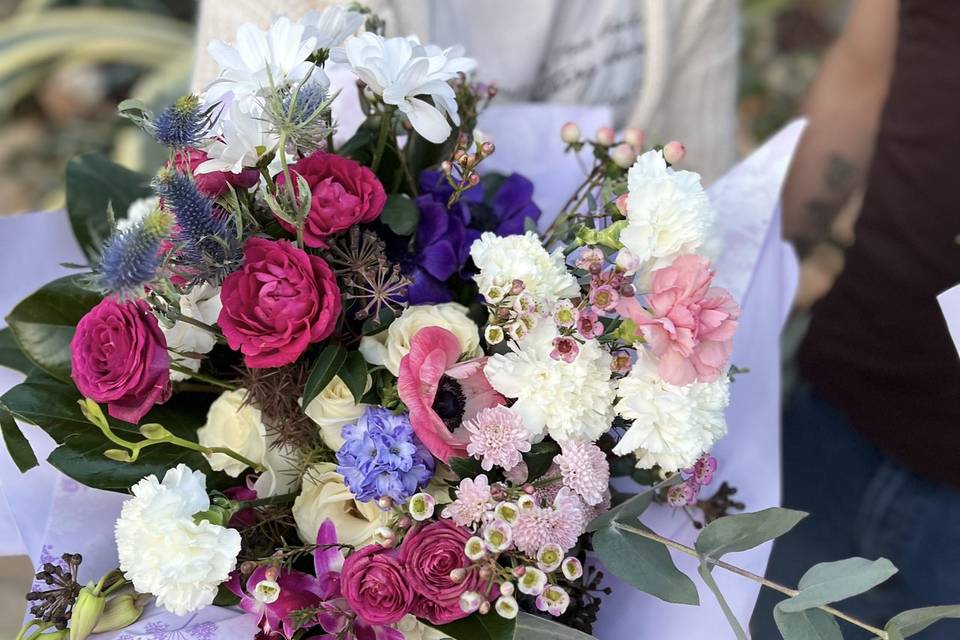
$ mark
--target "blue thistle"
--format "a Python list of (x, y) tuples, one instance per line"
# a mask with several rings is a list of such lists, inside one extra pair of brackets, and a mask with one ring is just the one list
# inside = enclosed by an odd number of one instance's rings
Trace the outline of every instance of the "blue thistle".
[(161, 243), (168, 235), (171, 227), (171, 217), (158, 209), (122, 228), (118, 227), (102, 248), (100, 263), (94, 275), (94, 281), (97, 288), (105, 293), (116, 295), (122, 298), (137, 297), (143, 294), (145, 286), (154, 281), (162, 264)]
[(168, 107), (155, 117), (152, 124), (152, 128), (155, 139), (161, 144), (168, 147), (179, 149), (198, 146), (211, 126), (211, 109), (201, 110), (198, 96), (191, 95), (179, 98), (174, 104)]
[(215, 207), (214, 200), (201, 193), (192, 178), (167, 167), (158, 174), (153, 183), (154, 189), (163, 200), (166, 208), (173, 212), (179, 229), (174, 240), (178, 243), (178, 262), (187, 267), (200, 279), (218, 283), (237, 266), (242, 262), (242, 249), (233, 218)]
[(300, 150), (309, 152), (321, 147), (326, 136), (332, 132), (330, 106), (334, 96), (328, 95), (325, 86), (317, 82), (304, 82), (296, 86), (276, 90), (266, 98), (264, 116), (277, 132), (284, 132), (287, 140)]

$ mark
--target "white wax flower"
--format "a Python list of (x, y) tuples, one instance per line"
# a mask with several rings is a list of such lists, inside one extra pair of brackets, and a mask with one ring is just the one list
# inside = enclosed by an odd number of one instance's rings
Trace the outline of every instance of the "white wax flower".
[(211, 605), (219, 587), (234, 569), (241, 544), (240, 532), (204, 521), (196, 522), (194, 516), (210, 508), (205, 476), (200, 471), (192, 471), (185, 465), (181, 464), (165, 473), (162, 483), (153, 475), (144, 478), (131, 489), (133, 497), (124, 503), (115, 531), (120, 567), (137, 591), (156, 595), (158, 604), (177, 616)]
[[(212, 350), (216, 343), (214, 333), (184, 321), (177, 321), (172, 328), (166, 328), (161, 325), (170, 355), (171, 362), (187, 368), (195, 372), (199, 370), (201, 362), (198, 358), (183, 355), (188, 353), (205, 354)], [(179, 305), (180, 314), (211, 326), (215, 324), (222, 307), (220, 299), (220, 288), (206, 283), (194, 286), (188, 293), (180, 296)], [(170, 377), (174, 382), (188, 379), (190, 375), (177, 371), (171, 371)]]

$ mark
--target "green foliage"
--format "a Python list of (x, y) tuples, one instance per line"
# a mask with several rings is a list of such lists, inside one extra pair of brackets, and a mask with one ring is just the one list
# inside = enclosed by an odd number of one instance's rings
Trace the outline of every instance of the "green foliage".
[(592, 636), (550, 620), (521, 611), (515, 620), (507, 620), (494, 613), (481, 616), (476, 614), (449, 624), (435, 628), (454, 640), (596, 640)]
[(343, 382), (350, 391), (356, 403), (360, 403), (366, 389), (368, 375), (367, 364), (362, 354), (358, 351), (350, 351), (338, 373)]
[(894, 575), (898, 571), (889, 560), (882, 558), (873, 561), (858, 557), (853, 557), (843, 560), (817, 564), (807, 571), (800, 580), (798, 587), (801, 593), (777, 605), (785, 612), (798, 612), (842, 600), (866, 592)]
[(553, 463), (553, 459), (560, 451), (559, 447), (554, 441), (544, 440), (531, 446), (531, 450), (523, 455), (523, 459), (528, 468), (528, 482), (532, 482), (542, 477), (547, 471)]
[(638, 518), (649, 506), (652, 502), (654, 495), (652, 489), (633, 496), (592, 520), (586, 527), (586, 532), (592, 532), (612, 526), (615, 521), (632, 525), (636, 523)]
[(48, 283), (19, 303), (5, 319), (21, 351), (34, 364), (52, 376), (64, 382), (70, 382), (71, 361), (70, 342), (74, 334), (77, 323), (88, 311), (100, 301), (100, 296), (81, 287), (79, 283), (80, 276), (68, 276)]
[(347, 359), (347, 352), (341, 345), (329, 344), (322, 351), (315, 361), (305, 385), (302, 405), (305, 407), (337, 376)]
[(4, 408), (0, 407), (0, 431), (9, 454), (20, 471), (25, 472), (39, 464), (29, 442), (20, 429), (13, 415)]
[(832, 616), (818, 609), (813, 609), (797, 612), (784, 612), (778, 605), (774, 610), (774, 618), (784, 640), (844, 640), (838, 624)]
[(34, 367), (33, 363), (26, 356), (17, 344), (12, 332), (8, 326), (0, 330), (0, 366), (5, 367), (24, 374), (28, 374)]
[(769, 508), (758, 512), (727, 516), (710, 523), (700, 534), (695, 544), (696, 551), (702, 556), (718, 559), (727, 553), (747, 550), (787, 533), (808, 514), (803, 512), (780, 508)]
[(885, 627), (885, 631), (889, 634), (889, 640), (900, 640), (917, 634), (939, 620), (951, 618), (960, 618), (960, 605), (949, 605), (920, 608), (909, 610), (901, 613), (890, 620)]
[(380, 221), (387, 225), (396, 235), (411, 236), (416, 231), (419, 220), (419, 210), (411, 198), (402, 194), (390, 194), (380, 217)]

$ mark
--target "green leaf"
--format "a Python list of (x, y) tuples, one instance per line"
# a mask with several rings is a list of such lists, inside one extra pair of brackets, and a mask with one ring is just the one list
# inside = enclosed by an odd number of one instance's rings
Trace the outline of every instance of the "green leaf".
[(66, 382), (70, 382), (71, 358), (70, 342), (74, 334), (77, 323), (88, 311), (100, 301), (100, 296), (79, 286), (79, 276), (74, 275), (58, 279), (45, 285), (15, 306), (6, 319), (8, 325), (22, 352), (33, 363), (54, 377)]
[(135, 200), (152, 194), (147, 177), (114, 163), (100, 153), (88, 153), (72, 158), (66, 166), (66, 202), (69, 218), (75, 237), (89, 260), (93, 262), (98, 261), (100, 248), (112, 230), (107, 212), (109, 208), (124, 217), (130, 204)]
[(774, 609), (773, 615), (778, 628), (784, 640), (844, 640), (837, 622), (832, 616), (818, 609), (812, 609), (799, 612), (784, 612), (779, 605)]
[(411, 198), (402, 194), (390, 194), (379, 219), (389, 227), (391, 231), (402, 236), (410, 236), (416, 231), (420, 217), (418, 208)]
[(654, 495), (653, 490), (646, 490), (628, 499), (594, 519), (586, 526), (586, 532), (590, 533), (610, 526), (614, 521), (632, 524), (636, 524), (638, 518), (649, 506), (652, 502)]
[(553, 621), (521, 611), (516, 620), (516, 631), (514, 637), (518, 640), (595, 640), (595, 637)]
[(481, 616), (476, 614), (444, 625), (434, 627), (439, 631), (445, 634), (454, 640), (511, 640), (522, 637), (515, 635), (517, 621), (505, 619), (494, 613)]
[(903, 612), (893, 617), (885, 626), (885, 630), (892, 635), (890, 640), (894, 640), (894, 633), (899, 634), (900, 639), (913, 636), (941, 619), (960, 618), (960, 605), (947, 605), (914, 609)]
[(453, 457), (448, 462), (451, 469), (460, 479), (467, 478), (472, 478), (485, 473), (480, 461), (474, 458), (469, 458)]
[(360, 403), (366, 389), (368, 378), (368, 373), (367, 364), (362, 354), (358, 351), (351, 351), (347, 355), (345, 360), (338, 374), (341, 379), (350, 391), (356, 403)]
[(311, 370), (305, 385), (302, 406), (306, 407), (333, 379), (339, 373), (347, 358), (347, 352), (341, 345), (329, 344), (323, 350), (317, 358)]
[(710, 568), (704, 559), (702, 558), (698, 568), (698, 572), (705, 583), (714, 595), (731, 628), (738, 640), (747, 640), (746, 634), (729, 605), (712, 575)]
[(532, 482), (542, 477), (552, 465), (554, 457), (560, 452), (560, 447), (554, 442), (549, 440), (545, 440), (533, 445), (530, 451), (523, 455), (523, 459), (528, 468), (527, 482)]
[(0, 366), (2, 366), (26, 374), (30, 372), (34, 367), (33, 363), (24, 355), (16, 341), (9, 327), (0, 329)]
[(29, 442), (20, 429), (13, 415), (4, 408), (0, 407), (0, 430), (9, 453), (19, 470), (23, 473), (38, 465), (38, 461)]
[(888, 559), (882, 558), (873, 561), (858, 557), (853, 557), (839, 561), (820, 563), (810, 568), (802, 577), (798, 586), (800, 593), (780, 603), (779, 607), (785, 612), (798, 612), (842, 600), (865, 592), (892, 577), (898, 570)]
[[(676, 568), (667, 549), (663, 544), (624, 531), (616, 527), (610, 526), (595, 531), (592, 540), (594, 550), (607, 569), (629, 584), (640, 590), (672, 603), (698, 605), (699, 601), (697, 590), (691, 579)], [(633, 526), (648, 530), (639, 522)]]
[(748, 550), (788, 532), (808, 514), (803, 512), (780, 508), (770, 508), (757, 512), (727, 516), (714, 521), (705, 527), (698, 537), (694, 547), (702, 555), (717, 559), (727, 553)]

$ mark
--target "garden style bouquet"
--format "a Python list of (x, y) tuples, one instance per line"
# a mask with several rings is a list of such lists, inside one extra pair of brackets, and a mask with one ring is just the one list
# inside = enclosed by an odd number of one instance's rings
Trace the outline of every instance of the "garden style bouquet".
[[(335, 7), (296, 22), (280, 16), (266, 31), (245, 24), (234, 42), (209, 45), (221, 74), (202, 94), (184, 97), (157, 114), (130, 100), (120, 110), (169, 150), (168, 162), (149, 180), (96, 157), (81, 157), (68, 169), (68, 214), (90, 262), (84, 273), (51, 282), (17, 306), (8, 318), (5, 363), (23, 367), (27, 380), (3, 396), (0, 417), (10, 453), (24, 470), (36, 462), (13, 417), (40, 426), (59, 443), (48, 461), (88, 487), (131, 492), (114, 529), (120, 568), (85, 586), (77, 580), (79, 556), (44, 566), (23, 637), (84, 637), (135, 622), (148, 596), (177, 616), (213, 605), (242, 607), (266, 638), (588, 638), (605, 590), (592, 556), (629, 584), (669, 601), (696, 603), (694, 583), (672, 565), (665, 544), (701, 557), (705, 582), (724, 552), (751, 547), (789, 529), (803, 515), (781, 509), (717, 519), (731, 504), (729, 487), (710, 500), (699, 498), (717, 470), (709, 449), (723, 434), (739, 305), (713, 281), (709, 260), (698, 253), (714, 215), (696, 174), (672, 168), (685, 152), (679, 142), (645, 149), (642, 132), (601, 129), (588, 141), (572, 122), (559, 132), (571, 151), (591, 158), (585, 179), (543, 236), (529, 179), (479, 171), (496, 148), (474, 125), (496, 89), (470, 81), (473, 59), (409, 38), (385, 38), (376, 16)], [(705, 528), (696, 549), (682, 547), (641, 527), (636, 518), (654, 500), (703, 517)], [(353, 71), (366, 121), (344, 145), (334, 145), (333, 93), (326, 73), (333, 64)], [(786, 625), (833, 623), (816, 593), (780, 614)], [(611, 475), (630, 475), (643, 486), (633, 497), (610, 490)], [(888, 573), (884, 564), (843, 569)]]

